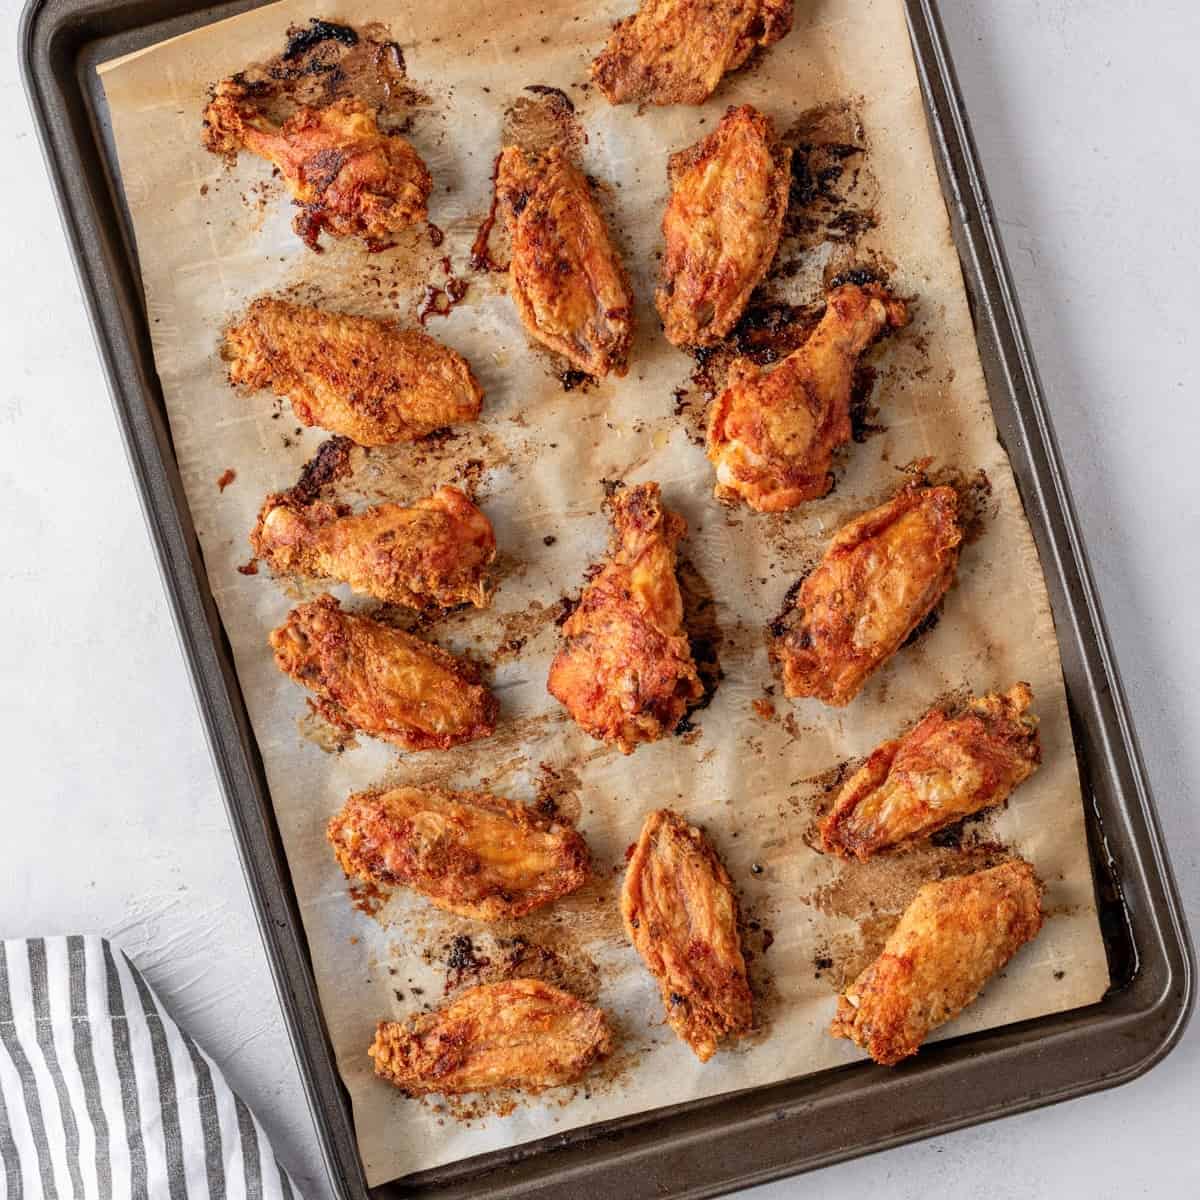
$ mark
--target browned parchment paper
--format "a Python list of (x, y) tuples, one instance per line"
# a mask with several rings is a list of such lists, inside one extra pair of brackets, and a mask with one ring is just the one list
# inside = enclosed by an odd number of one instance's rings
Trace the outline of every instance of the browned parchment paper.
[[(864, 964), (924, 875), (955, 868), (952, 848), (848, 868), (815, 854), (807, 842), (832, 767), (868, 752), (948, 692), (1033, 684), (1044, 744), (1044, 766), (975, 836), (997, 839), (1029, 858), (1049, 884), (1046, 930), (946, 1033), (953, 1035), (1094, 1002), (1107, 986), (1056, 642), (1040, 567), (990, 411), (930, 146), (899, 0), (798, 0), (794, 32), (699, 109), (612, 109), (593, 91), (573, 87), (629, 0), (522, 5), (466, 0), (445, 4), (281, 2), (102, 67), (144, 279), (156, 357), (184, 483), (268, 774), (340, 1068), (353, 1099), (360, 1147), (371, 1183), (624, 1114), (812, 1072), (854, 1059), (857, 1050), (826, 1035), (838, 981)], [(491, 661), (504, 718), (495, 738), (448, 754), (404, 755), (368, 740), (335, 755), (301, 734), (304, 694), (275, 670), (265, 637), (301, 592), (237, 572), (263, 494), (291, 484), (322, 438), (263, 395), (239, 396), (226, 385), (219, 330), (252, 296), (284, 286), (342, 308), (412, 321), (424, 282), (441, 283), (440, 255), (471, 285), (465, 301), (428, 330), (468, 355), (487, 392), (483, 423), (438, 446), (358, 454), (352, 495), (413, 499), (438, 480), (474, 476), (502, 547), (502, 582), (491, 613), (452, 616), (431, 630), (441, 642)], [(831, 496), (778, 518), (724, 510), (711, 499), (712, 471), (694, 439), (702, 403), (688, 379), (694, 364), (662, 339), (651, 304), (668, 154), (701, 137), (730, 103), (754, 102), (787, 130), (810, 107), (857, 96), (869, 152), (856, 186), (879, 220), (853, 252), (882, 257), (899, 292), (919, 298), (913, 325), (875, 352), (880, 433), (851, 448)], [(612, 1014), (622, 1037), (616, 1064), (592, 1084), (468, 1120), (402, 1097), (373, 1078), (365, 1052), (376, 1021), (438, 1003), (445, 980), (444, 946), (467, 926), (400, 895), (374, 920), (355, 910), (323, 836), (324, 824), (351, 791), (382, 782), (431, 780), (492, 788), (524, 800), (549, 789), (578, 820), (596, 854), (598, 881), (521, 929), (530, 941), (549, 947)], [(287, 27), (316, 15), (355, 24), (381, 19), (403, 47), (410, 79), (431, 101), (413, 110), (411, 138), (435, 175), (430, 217), (447, 235), (436, 253), (423, 234), (380, 256), (346, 243), (314, 256), (290, 232), (291, 207), (267, 165), (244, 155), (231, 171), (200, 148), (200, 116), (208, 84), (280, 51)], [(754, 709), (772, 681), (761, 630), (838, 524), (895, 489), (899, 466), (925, 455), (991, 479), (990, 514), (935, 629), (898, 655), (846, 711), (774, 697), (774, 716)], [(606, 545), (601, 479), (656, 480), (692, 528), (684, 547), (689, 594), (700, 597), (725, 679), (691, 732), (622, 757), (581, 735), (544, 691), (558, 605)], [(531, 351), (498, 275), (470, 275), (465, 260), (490, 196), (489, 175), (506, 107), (530, 83), (567, 89), (588, 139), (582, 151), (625, 252), (642, 308), (630, 376), (565, 393), (545, 355)], [(708, 828), (742, 893), (762, 1013), (762, 1032), (702, 1067), (663, 1024), (656, 988), (622, 938), (615, 910), (623, 854), (650, 808), (672, 804)], [(826, 243), (792, 255), (800, 269), (783, 286), (797, 303), (818, 300), (822, 270), (847, 247)], [(237, 479), (221, 492), (216, 480), (229, 468)]]

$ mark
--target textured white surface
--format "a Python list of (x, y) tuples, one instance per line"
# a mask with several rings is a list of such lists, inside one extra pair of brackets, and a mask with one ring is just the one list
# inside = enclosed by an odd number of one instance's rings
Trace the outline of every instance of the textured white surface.
[[(0, 229), (0, 495), (0, 586), (5, 618), (0, 643), (0, 745), (6, 762), (5, 835), (0, 842), (0, 936), (85, 930), (108, 933), (122, 945), (254, 1108), (307, 1195), (326, 1195), (319, 1159), (174, 635), (15, 72), (16, 0), (0, 0)], [(1200, 923), (1200, 807), (1188, 786), (1200, 783), (1200, 654), (1194, 597), (1200, 584), (1197, 377), (1187, 338), (1200, 305), (1194, 196), (1200, 184), (1200, 94), (1194, 84), (1200, 8), (1188, 1), (950, 0), (944, 18), (1054, 420), (1185, 904)], [(1149, 1077), (1117, 1091), (900, 1150), (751, 1193), (758, 1200), (805, 1194), (837, 1199), (876, 1191), (897, 1198), (943, 1194), (1068, 1198), (1195, 1194), (1200, 1185), (1194, 1111), (1200, 1096), (1199, 1024)]]

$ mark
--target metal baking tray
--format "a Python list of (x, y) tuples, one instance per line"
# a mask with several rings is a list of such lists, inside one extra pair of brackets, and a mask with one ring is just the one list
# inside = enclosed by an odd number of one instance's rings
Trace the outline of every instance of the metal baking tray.
[(1045, 571), (1058, 634), (1084, 794), (1102, 925), (1110, 958), (1113, 986), (1091, 1007), (934, 1044), (901, 1068), (887, 1070), (865, 1063), (595, 1126), (368, 1189), (357, 1153), (350, 1103), (338, 1077), (285, 857), (230, 651), (212, 597), (179, 476), (151, 349), (136, 257), (95, 65), (108, 59), (256, 6), (258, 0), (28, 0), (18, 39), (24, 80), (193, 685), (321, 1148), (337, 1196), (355, 1200), (407, 1197), (544, 1198), (607, 1193), (630, 1198), (711, 1196), (1129, 1081), (1155, 1065), (1176, 1043), (1191, 1011), (1195, 963), (1052, 432), (933, 0), (905, 0), (927, 116), (1000, 437), (1009, 454)]

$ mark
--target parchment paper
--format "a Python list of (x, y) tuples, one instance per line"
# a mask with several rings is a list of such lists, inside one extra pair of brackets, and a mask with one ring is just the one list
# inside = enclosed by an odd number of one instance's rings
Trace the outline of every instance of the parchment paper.
[[(950, 847), (849, 867), (814, 853), (807, 840), (835, 768), (904, 728), (947, 692), (1033, 684), (1044, 746), (1044, 765), (973, 838), (998, 841), (1029, 858), (1048, 884), (1046, 929), (946, 1034), (958, 1034), (1095, 1002), (1107, 986), (1057, 647), (1039, 562), (991, 415), (933, 160), (899, 0), (797, 0), (795, 30), (700, 109), (612, 109), (595, 92), (573, 86), (631, 0), (527, 6), (476, 1), (278, 3), (102, 67), (179, 466), (266, 769), (342, 1074), (353, 1099), (360, 1148), (371, 1183), (593, 1122), (819, 1070), (857, 1058), (857, 1049), (826, 1034), (838, 983), (866, 963), (923, 877), (963, 868)], [(323, 438), (264, 395), (235, 395), (218, 354), (220, 328), (255, 295), (284, 287), (336, 307), (411, 321), (424, 282), (441, 283), (440, 255), (471, 284), (466, 300), (428, 330), (467, 355), (487, 392), (482, 424), (438, 445), (359, 454), (349, 495), (414, 499), (440, 480), (474, 478), (502, 548), (501, 584), (491, 613), (452, 616), (429, 630), (442, 643), (491, 663), (503, 719), (495, 738), (447, 754), (405, 755), (365, 738), (338, 755), (302, 735), (305, 694), (275, 669), (265, 636), (305, 589), (238, 573), (263, 494), (289, 485)], [(914, 324), (874, 352), (881, 433), (849, 449), (832, 495), (779, 518), (720, 508), (711, 497), (712, 470), (693, 438), (700, 416), (688, 358), (663, 340), (651, 304), (668, 154), (697, 140), (731, 103), (754, 102), (784, 129), (812, 105), (859, 97), (877, 225), (853, 251), (888, 261), (894, 288), (917, 299)], [(441, 1001), (446, 941), (469, 926), (400, 895), (374, 920), (353, 908), (322, 831), (351, 790), (406, 780), (486, 787), (528, 801), (541, 789), (577, 815), (596, 857), (598, 882), (520, 928), (591, 982), (622, 1038), (615, 1066), (591, 1084), (465, 1120), (434, 1103), (409, 1101), (372, 1076), (366, 1050), (379, 1017), (400, 1017)], [(414, 110), (411, 137), (436, 179), (430, 215), (447, 237), (435, 253), (423, 235), (379, 256), (346, 242), (313, 256), (290, 231), (292, 207), (266, 164), (245, 154), (231, 171), (200, 148), (200, 117), (208, 85), (282, 49), (287, 26), (317, 16), (358, 24), (382, 19), (403, 47), (410, 79), (432, 102)], [(692, 530), (683, 547), (691, 593), (710, 591), (723, 681), (692, 731), (622, 757), (578, 732), (544, 690), (560, 598), (574, 593), (607, 542), (601, 479), (656, 480)], [(530, 348), (499, 275), (470, 275), (465, 260), (490, 196), (489, 175), (505, 108), (530, 83), (566, 88), (588, 139), (583, 151), (635, 281), (641, 325), (628, 378), (565, 393), (545, 355)], [(894, 491), (900, 466), (926, 455), (969, 472), (983, 467), (994, 490), (982, 535), (968, 547), (937, 627), (895, 657), (845, 711), (775, 695), (761, 630), (838, 524)], [(624, 853), (649, 809), (673, 805), (707, 828), (741, 890), (763, 1025), (758, 1034), (702, 1067), (664, 1025), (656, 987), (621, 934), (615, 907)], [(838, 246), (807, 250), (789, 287), (797, 300), (819, 300), (821, 271)], [(222, 492), (216, 480), (229, 468), (237, 478)]]

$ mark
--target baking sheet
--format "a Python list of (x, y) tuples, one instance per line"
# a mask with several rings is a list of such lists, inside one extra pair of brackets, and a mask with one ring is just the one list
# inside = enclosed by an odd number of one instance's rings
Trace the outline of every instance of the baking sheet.
[[(934, 166), (899, 2), (799, 4), (793, 33), (699, 110), (615, 110), (577, 83), (623, 5), (557, 5), (540, 14), (505, 5), (329, 5), (318, 15), (355, 24), (384, 19), (403, 48), (410, 82), (430, 100), (414, 107), (411, 137), (437, 181), (429, 216), (447, 235), (436, 251), (423, 236), (376, 257), (348, 244), (311, 256), (290, 232), (291, 209), (267, 165), (244, 156), (231, 172), (199, 147), (199, 116), (209, 83), (280, 51), (288, 25), (319, 14), (304, 4), (279, 4), (185, 36), (103, 69), (176, 453), (271, 785), (339, 1065), (352, 1096), (361, 1151), (370, 1183), (595, 1121), (797, 1075), (853, 1059), (856, 1049), (825, 1034), (839, 978), (863, 963), (923, 875), (956, 868), (953, 848), (853, 868), (833, 864), (808, 848), (813, 818), (837, 764), (865, 754), (948, 692), (1032, 682), (1042, 723), (1044, 765), (1003, 812), (974, 830), (1028, 856), (1049, 884), (1045, 931), (947, 1034), (983, 1028), (1088, 1003), (1102, 995), (1108, 976), (1094, 912), (1080, 798), (1052, 623), (1035, 552), (992, 421)], [(286, 287), (335, 307), (411, 320), (426, 282), (443, 283), (442, 255), (471, 286), (464, 302), (428, 330), (468, 355), (487, 393), (483, 423), (436, 446), (358, 454), (347, 495), (412, 499), (443, 478), (475, 483), (502, 546), (501, 585), (491, 614), (450, 617), (429, 631), (443, 643), (491, 661), (504, 720), (494, 739), (442, 755), (404, 756), (366, 739), (337, 755), (317, 745), (300, 690), (276, 672), (264, 637), (295, 601), (268, 578), (237, 573), (262, 495), (292, 482), (322, 438), (265, 398), (233, 394), (218, 354), (219, 329), (256, 294)], [(850, 450), (832, 496), (777, 519), (721, 509), (711, 498), (711, 469), (693, 438), (701, 406), (690, 360), (661, 339), (651, 304), (667, 154), (703, 136), (729, 103), (754, 102), (787, 129), (816, 104), (851, 101), (870, 145), (855, 200), (878, 220), (849, 247), (807, 236), (789, 298), (812, 302), (830, 255), (886, 261), (896, 290), (919, 298), (914, 325), (875, 352), (880, 432)], [(373, 1077), (364, 1051), (379, 1016), (399, 1016), (440, 1001), (450, 939), (474, 928), (399, 896), (374, 921), (354, 909), (322, 835), (325, 822), (352, 789), (401, 780), (487, 786), (524, 800), (549, 793), (578, 818), (597, 858), (597, 883), (519, 929), (613, 1014), (622, 1038), (615, 1064), (591, 1085), (519, 1105), (511, 1114), (450, 1112), (404, 1099)], [(630, 376), (565, 393), (545, 354), (531, 352), (498, 276), (470, 274), (465, 260), (490, 196), (489, 176), (506, 109), (531, 82), (566, 88), (588, 139), (582, 153), (622, 244), (642, 307)], [(925, 456), (988, 476), (992, 489), (982, 535), (968, 549), (938, 625), (886, 667), (847, 711), (775, 697), (760, 630), (838, 524), (895, 489), (899, 466)], [(544, 689), (561, 597), (574, 593), (607, 539), (601, 479), (660, 480), (668, 502), (689, 519), (685, 581), (725, 677), (689, 733), (621, 758), (569, 725)], [(614, 907), (621, 863), (646, 811), (670, 803), (706, 825), (742, 891), (763, 1026), (753, 1038), (701, 1067), (663, 1025), (656, 988), (621, 937)], [(216, 481), (229, 468), (237, 478), (222, 492)]]

